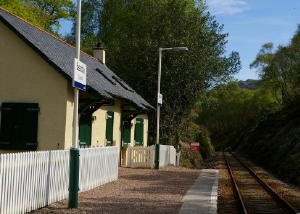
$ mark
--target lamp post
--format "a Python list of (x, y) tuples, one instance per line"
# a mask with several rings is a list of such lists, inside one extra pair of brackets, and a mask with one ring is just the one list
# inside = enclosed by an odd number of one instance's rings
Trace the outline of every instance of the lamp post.
[[(81, 24), (81, 0), (77, 0), (77, 10), (76, 33), (76, 54), (74, 64), (73, 86), (74, 88), (74, 99), (73, 122), (73, 127), (72, 146), (70, 149), (70, 162), (69, 189), (69, 193), (68, 208), (78, 208), (78, 202), (79, 180), (79, 160), (78, 137), (79, 125), (78, 116), (79, 94), (79, 90), (85, 90), (86, 69), (86, 65), (80, 62), (80, 46)], [(81, 76), (84, 81), (78, 82), (78, 72), (76, 72), (80, 66), (81, 71), (84, 70), (84, 76), (85, 77)]]
[(162, 96), (160, 92), (161, 74), (162, 53), (164, 51), (188, 51), (188, 48), (186, 47), (172, 47), (170, 48), (159, 48), (159, 55), (158, 74), (158, 83), (157, 102), (157, 129), (156, 136), (155, 155), (155, 169), (159, 169), (159, 137), (160, 119), (160, 110), (162, 103)]

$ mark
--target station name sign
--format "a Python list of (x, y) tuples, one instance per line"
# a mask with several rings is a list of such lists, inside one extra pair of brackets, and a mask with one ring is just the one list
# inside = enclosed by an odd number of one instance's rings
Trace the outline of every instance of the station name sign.
[(73, 83), (73, 87), (78, 88), (80, 90), (86, 90), (86, 65), (80, 61), (76, 58), (74, 60), (74, 68)]
[(163, 95), (159, 93), (158, 92), (157, 100), (157, 104), (161, 106), (162, 106), (163, 99)]

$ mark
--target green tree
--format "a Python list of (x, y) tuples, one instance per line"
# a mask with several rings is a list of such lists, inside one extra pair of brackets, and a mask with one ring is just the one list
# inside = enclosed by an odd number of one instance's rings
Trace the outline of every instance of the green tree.
[(180, 132), (184, 125), (185, 120), (189, 115), (197, 100), (214, 79), (221, 79), (236, 71), (239, 67), (238, 55), (234, 52), (230, 58), (224, 57), (226, 38), (226, 34), (222, 34), (222, 28), (205, 10), (205, 6), (201, 1), (196, 8), (194, 1), (186, 0), (173, 0), (165, 1), (149, 0), (142, 3), (138, 1), (126, 1), (115, 0), (104, 2), (101, 18), (100, 39), (108, 49), (108, 64), (125, 80), (155, 106), (156, 100), (158, 51), (158, 47), (188, 46), (189, 53), (164, 52), (162, 67), (162, 85), (161, 89), (164, 99), (161, 117), (161, 125), (162, 143), (177, 144), (184, 133)]
[(28, 21), (36, 26), (41, 27), (43, 26), (43, 24), (42, 20), (39, 20), (39, 16), (38, 18), (37, 14), (33, 13), (32, 9), (28, 4), (23, 1), (17, 0), (1, 0), (0, 3), (0, 7), (1, 7)]
[(259, 122), (266, 118), (271, 113), (277, 110), (280, 106), (270, 91), (262, 87), (259, 87), (255, 90), (249, 90), (240, 88), (237, 82), (232, 82), (232, 83), (221, 85), (210, 91), (205, 99), (198, 105), (199, 115), (197, 121), (197, 123), (208, 128), (211, 133), (213, 141), (217, 146), (218, 144), (228, 146), (228, 143), (233, 145), (250, 130), (255, 128)]
[(300, 64), (299, 60), (300, 54), (300, 25), (297, 31), (292, 40), (290, 44), (286, 46), (279, 46), (276, 50), (273, 48), (273, 44), (269, 43), (263, 45), (261, 49), (257, 55), (255, 61), (249, 66), (252, 68), (257, 68), (260, 75), (266, 87), (272, 88), (274, 95), (278, 96), (278, 91), (281, 93), (279, 98), (283, 104), (288, 104), (294, 101), (294, 97), (299, 96), (299, 86), (300, 78), (299, 72)]
[(70, 19), (72, 16), (72, 12), (74, 8), (74, 4), (72, 0), (0, 0), (0, 7), (1, 7), (30, 22), (34, 25), (46, 30), (57, 34), (60, 27), (59, 23), (60, 19)]
[(26, 1), (30, 4), (31, 4), (33, 8), (35, 13), (38, 15), (39, 19), (42, 19), (44, 23), (43, 24), (43, 28), (47, 30), (52, 32), (57, 33), (60, 27), (60, 19), (69, 19), (73, 16), (72, 12), (74, 12), (74, 4), (72, 0), (24, 0)]
[[(81, 32), (81, 49), (87, 53), (92, 54), (92, 48), (97, 45), (98, 42), (99, 44), (100, 30), (100, 18), (103, 6), (103, 0), (82, 0), (82, 10), (81, 17), (82, 21)], [(71, 44), (75, 44), (75, 39), (76, 23), (74, 18), (73, 20), (73, 26), (70, 34), (65, 37), (66, 40)]]
[[(161, 91), (164, 96), (161, 118), (161, 129), (162, 143), (177, 144), (182, 135), (181, 131), (190, 113), (196, 102), (203, 93), (213, 82), (227, 80), (229, 76), (240, 68), (239, 55), (234, 52), (228, 57), (224, 56), (227, 35), (222, 32), (222, 28), (206, 10), (205, 4), (201, 1), (185, 0), (151, 0), (141, 1), (129, 0), (125, 1), (121, 0), (99, 1), (94, 2), (83, 1), (83, 11), (87, 8), (83, 15), (83, 26), (87, 26), (82, 34), (84, 50), (89, 50), (99, 42), (107, 48), (107, 64), (122, 78), (147, 100), (155, 106), (156, 104), (158, 52), (159, 47), (187, 46), (190, 51), (186, 53), (170, 52), (163, 52), (162, 69), (162, 84)], [(154, 136), (155, 113), (151, 118), (150, 135)], [(94, 11), (93, 7), (96, 12), (92, 13), (86, 11)]]

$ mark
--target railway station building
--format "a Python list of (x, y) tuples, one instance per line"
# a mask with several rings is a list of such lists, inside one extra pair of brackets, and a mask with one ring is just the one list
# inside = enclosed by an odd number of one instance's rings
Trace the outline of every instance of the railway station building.
[[(44, 150), (69, 149), (72, 144), (72, 134), (74, 98), (72, 82), (75, 53), (75, 48), (64, 41), (32, 25), (18, 17), (0, 8), (0, 104), (1, 108), (0, 119), (0, 152), (13, 151)], [(85, 147), (108, 146), (117, 146), (121, 149), (129, 146), (147, 146), (148, 136), (148, 118), (147, 113), (154, 108), (105, 65), (105, 52), (99, 48), (95, 48), (93, 57), (82, 52), (80, 60), (87, 65), (87, 82), (86, 91), (80, 91), (79, 98), (79, 105), (80, 125), (79, 130), (80, 146)]]

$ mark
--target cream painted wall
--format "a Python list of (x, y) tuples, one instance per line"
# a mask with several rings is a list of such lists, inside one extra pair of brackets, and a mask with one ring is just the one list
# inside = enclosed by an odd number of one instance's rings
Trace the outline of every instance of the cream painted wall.
[(38, 150), (61, 149), (69, 147), (71, 142), (70, 137), (72, 133), (72, 116), (73, 106), (70, 85), (64, 77), (45, 61), (39, 55), (14, 33), (0, 21), (0, 103), (5, 102), (28, 102), (39, 103), (40, 110), (38, 120)]
[(132, 120), (131, 124), (132, 122), (131, 131), (131, 141), (130, 146), (135, 146), (135, 142), (134, 138), (135, 128), (136, 118), (143, 118), (144, 120), (144, 142), (143, 146), (146, 147), (147, 147), (148, 143), (148, 116), (145, 114), (140, 114), (142, 115), (138, 115)]
[(91, 146), (106, 146), (106, 119), (107, 111), (113, 111), (114, 113), (113, 137), (113, 141), (115, 141), (115, 146), (121, 147), (121, 104), (119, 100), (117, 100), (113, 106), (103, 106), (95, 112), (94, 113), (93, 115), (95, 119), (92, 123), (92, 139)]
[(66, 109), (66, 113), (65, 132), (65, 143), (64, 148), (66, 149), (71, 147), (72, 145), (73, 126), (73, 119), (74, 101), (74, 88), (70, 85), (72, 84), (68, 84), (67, 89), (67, 96)]
[(99, 109), (93, 113), (93, 117), (96, 119), (92, 121), (92, 128), (91, 145), (92, 147), (97, 146), (105, 146), (106, 144), (105, 136), (106, 124), (106, 111), (102, 110), (103, 109)]

